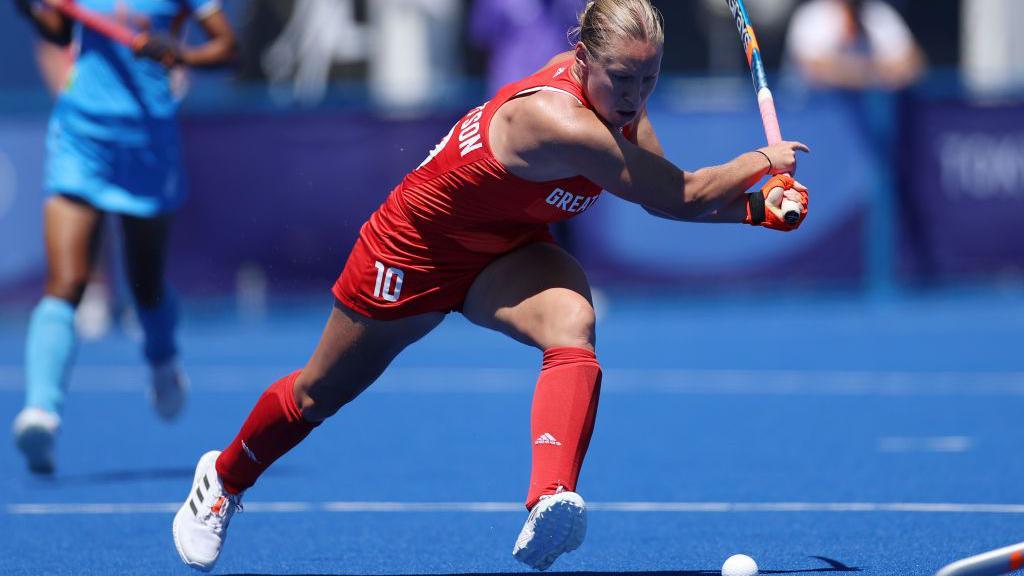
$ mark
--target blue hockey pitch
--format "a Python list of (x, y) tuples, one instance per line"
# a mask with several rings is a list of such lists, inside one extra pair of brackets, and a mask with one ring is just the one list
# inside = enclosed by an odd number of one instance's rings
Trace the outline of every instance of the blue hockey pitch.
[[(1024, 302), (1018, 295), (960, 294), (881, 302), (847, 298), (792, 299), (771, 304), (754, 299), (606, 297), (599, 323), (599, 356), (606, 371), (597, 426), (578, 490), (590, 503), (588, 538), (578, 551), (560, 558), (552, 571), (582, 575), (679, 576), (716, 573), (727, 556), (740, 552), (755, 557), (764, 574), (802, 574), (927, 575), (960, 557), (1024, 540), (1024, 464), (1015, 455), (1024, 436), (1024, 361), (1019, 351)], [(522, 505), (529, 473), (529, 407), (540, 354), (452, 315), (438, 330), (403, 354), (383, 379), (275, 465), (245, 497), (246, 510), (235, 518), (217, 574), (455, 574), (492, 575), (526, 571), (510, 554), (525, 513)], [(244, 319), (201, 303), (188, 306), (182, 345), (194, 392), (183, 418), (164, 426), (145, 403), (146, 376), (134, 341), (120, 332), (81, 346), (58, 450), (58, 473), (48, 480), (30, 477), (10, 441), (0, 446), (0, 574), (187, 574), (171, 542), (170, 519), (188, 491), (197, 457), (228, 444), (259, 394), (272, 380), (303, 364), (318, 338), (331, 302), (319, 299), (275, 306), (267, 319)], [(0, 321), (0, 418), (9, 423), (20, 408), (24, 318), (15, 313)]]

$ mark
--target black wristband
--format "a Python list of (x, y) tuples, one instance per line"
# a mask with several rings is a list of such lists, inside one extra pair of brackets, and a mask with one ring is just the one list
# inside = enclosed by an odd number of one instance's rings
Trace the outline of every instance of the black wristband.
[(774, 168), (770, 158), (766, 153), (760, 150), (756, 150), (753, 152), (759, 153), (765, 157), (769, 164), (768, 174), (772, 172)]
[(765, 221), (765, 198), (763, 194), (759, 192), (755, 192), (753, 193), (748, 193), (748, 206), (752, 225), (759, 225)]

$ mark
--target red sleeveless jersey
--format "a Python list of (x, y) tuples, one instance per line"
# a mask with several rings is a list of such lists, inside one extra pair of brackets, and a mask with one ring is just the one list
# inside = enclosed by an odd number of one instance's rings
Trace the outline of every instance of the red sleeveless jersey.
[(601, 193), (601, 187), (581, 176), (535, 183), (513, 175), (494, 156), (487, 138), (492, 117), (503, 104), (515, 97), (543, 90), (564, 91), (590, 109), (581, 84), (569, 73), (573, 60), (569, 56), (524, 79), (503, 87), (490, 101), (467, 112), (418, 167), (408, 174), (364, 225), (343, 272), (334, 287), (334, 294), (347, 306), (372, 318), (391, 319), (425, 312), (461, 309), (461, 303), (475, 276), (495, 258), (532, 242), (553, 241), (547, 224), (571, 218), (589, 208)]
[(503, 104), (519, 95), (540, 90), (559, 90), (574, 97), (583, 105), (589, 107), (581, 86), (570, 73), (571, 59), (566, 58), (531, 76), (502, 88), (492, 100), (470, 111), (458, 121), (419, 167), (407, 175), (393, 191), (383, 207), (371, 218), (370, 225), (385, 234), (396, 219), (408, 219), (426, 239), (448, 240), (469, 251), (493, 254), (508, 252), (547, 224), (573, 217), (590, 207), (602, 191), (599, 186), (582, 177), (540, 182), (527, 181), (512, 174), (496, 159), (490, 147), (488, 133), (492, 117)]

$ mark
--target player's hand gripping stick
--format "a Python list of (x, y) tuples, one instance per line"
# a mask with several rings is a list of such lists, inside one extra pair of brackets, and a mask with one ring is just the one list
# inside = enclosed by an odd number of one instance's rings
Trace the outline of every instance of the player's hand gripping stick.
[[(791, 231), (796, 229), (807, 214), (807, 191), (787, 174), (778, 174), (770, 178), (759, 191), (747, 194), (747, 211), (744, 223), (761, 226), (775, 230), (784, 231)], [(780, 196), (784, 199), (781, 204), (785, 206), (787, 202), (796, 208), (796, 218), (792, 220), (789, 216), (774, 198)], [(785, 196), (797, 196), (797, 200)]]
[[(742, 0), (726, 0), (735, 21), (736, 26), (741, 38), (757, 95), (759, 108), (766, 137), (769, 145), (773, 145), (782, 142), (782, 138), (772, 94), (768, 88), (766, 75), (757, 40)], [(790, 199), (783, 197), (780, 204), (785, 221), (795, 228), (806, 213), (806, 209)]]

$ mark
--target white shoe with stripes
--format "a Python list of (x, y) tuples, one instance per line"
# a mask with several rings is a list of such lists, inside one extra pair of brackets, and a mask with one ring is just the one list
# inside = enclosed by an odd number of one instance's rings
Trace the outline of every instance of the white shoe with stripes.
[(206, 572), (212, 570), (219, 556), (227, 534), (227, 528), (235, 512), (241, 510), (241, 494), (233, 495), (225, 492), (217, 475), (215, 463), (221, 451), (211, 451), (204, 454), (198, 462), (191, 491), (183, 504), (174, 517), (172, 528), (174, 543), (182, 561), (191, 567)]
[(513, 556), (521, 562), (537, 570), (546, 570), (561, 554), (575, 550), (581, 545), (586, 533), (586, 514), (584, 501), (580, 495), (574, 492), (565, 491), (549, 496), (543, 496), (530, 512), (529, 516), (518, 537), (513, 550)]

